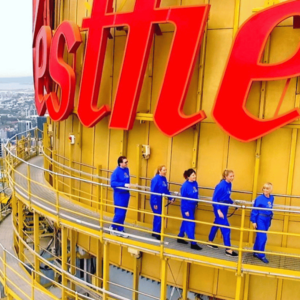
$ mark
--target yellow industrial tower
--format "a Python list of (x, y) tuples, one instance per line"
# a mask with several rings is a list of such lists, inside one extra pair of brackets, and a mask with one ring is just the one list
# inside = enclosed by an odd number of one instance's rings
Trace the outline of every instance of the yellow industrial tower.
[[(296, 121), (252, 142), (242, 143), (228, 136), (215, 122), (211, 113), (234, 37), (240, 25), (254, 13), (283, 1), (271, 0), (161, 0), (161, 7), (207, 4), (211, 6), (200, 52), (187, 95), (184, 112), (189, 115), (202, 109), (208, 114), (205, 120), (170, 139), (158, 130), (153, 121), (153, 115), (174, 33), (174, 25), (160, 24), (161, 35), (155, 35), (150, 54), (133, 129), (129, 131), (108, 129), (109, 118), (105, 118), (91, 128), (83, 127), (77, 116), (77, 106), (87, 31), (80, 31), (83, 41), (76, 54), (76, 79), (75, 108), (73, 114), (64, 121), (54, 123), (49, 117), (42, 133), (36, 129), (11, 140), (5, 147), (5, 177), (12, 191), (12, 229), (8, 218), (0, 227), (1, 236), (12, 236), (9, 243), (0, 238), (0, 278), (8, 299), (186, 299), (203, 295), (223, 299), (248, 300), (277, 300), (300, 299), (300, 228), (299, 224), (300, 178), (300, 149), (299, 134), (300, 122)], [(175, 242), (182, 219), (180, 209), (180, 195), (175, 203), (163, 208), (162, 240), (158, 241), (151, 236), (153, 215), (150, 205), (150, 181), (157, 166), (165, 163), (171, 191), (177, 192), (184, 181), (183, 170), (195, 168), (200, 189), (200, 200), (196, 213), (196, 239), (204, 250), (196, 251)], [(218, 251), (207, 248), (208, 234), (214, 220), (211, 199), (215, 185), (219, 182), (224, 168), (234, 169), (235, 173), (232, 198), (240, 201), (236, 212), (230, 219), (233, 249), (239, 253), (238, 259), (225, 256), (221, 233), (217, 234)], [(271, 263), (265, 264), (253, 257), (253, 244), (255, 233), (249, 219), (252, 202), (261, 191), (263, 182), (273, 182), (275, 196), (274, 217), (268, 236), (266, 254)], [(125, 226), (129, 238), (111, 235), (109, 231), (114, 209), (112, 191), (109, 180), (120, 155), (127, 155), (133, 184)], [(127, 28), (111, 29), (112, 38), (108, 40), (99, 96), (99, 106), (108, 103), (112, 106), (126, 42)], [(297, 49), (299, 42), (299, 29), (294, 29), (292, 16), (278, 25), (272, 32), (264, 52), (263, 63), (274, 63), (285, 60)], [(247, 109), (258, 118), (265, 119), (273, 117), (286, 82), (287, 81), (254, 82), (247, 103)], [(90, 16), (94, 0), (56, 0), (47, 2), (49, 17), (53, 33), (63, 20), (70, 20), (81, 26), (83, 18)], [(299, 78), (292, 78), (279, 112), (282, 113), (299, 106)], [(135, 0), (114, 0), (114, 12), (132, 12)], [(72, 67), (74, 58), (66, 52), (64, 58)], [(143, 155), (150, 146), (150, 157)]]

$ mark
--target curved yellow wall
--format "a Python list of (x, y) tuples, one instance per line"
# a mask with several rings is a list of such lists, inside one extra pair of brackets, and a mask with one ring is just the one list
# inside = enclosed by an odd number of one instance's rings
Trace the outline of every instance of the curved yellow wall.
[[(233, 193), (233, 199), (253, 200), (265, 181), (273, 182), (275, 194), (300, 194), (300, 186), (296, 184), (300, 179), (300, 169), (296, 167), (300, 161), (299, 125), (298, 121), (274, 132), (259, 140), (248, 143), (242, 143), (231, 138), (216, 125), (211, 115), (212, 108), (237, 27), (249, 17), (255, 8), (264, 7), (264, 0), (162, 0), (162, 6), (211, 3), (210, 15), (201, 51), (193, 76), (184, 109), (185, 113), (191, 114), (200, 109), (204, 110), (208, 117), (201, 124), (189, 129), (173, 138), (168, 138), (159, 131), (153, 122), (136, 120), (133, 129), (128, 132), (108, 129), (109, 116), (92, 128), (86, 128), (81, 125), (75, 113), (65, 121), (52, 124), (54, 158), (60, 162), (88, 172), (100, 165), (102, 169), (113, 170), (116, 166), (116, 159), (122, 154), (127, 155), (131, 174), (151, 178), (157, 165), (167, 164), (169, 182), (183, 183), (182, 173), (186, 168), (194, 167), (197, 171), (197, 178), (200, 186), (213, 187), (219, 182), (222, 169), (229, 168), (235, 170), (234, 190), (254, 192), (252, 194)], [(138, 108), (138, 113), (153, 113), (157, 99), (173, 34), (172, 26), (161, 26), (163, 35), (154, 37)], [(228, 299), (235, 298), (235, 273), (194, 264), (191, 267), (189, 284), (191, 290)], [(108, 43), (98, 105), (109, 103), (112, 107), (126, 39), (125, 31), (110, 30), (114, 37)], [(257, 276), (247, 275), (245, 288), (250, 288), (245, 299), (297, 299), (297, 282)], [(254, 83), (246, 106), (256, 117), (267, 118), (273, 117), (286, 81)], [(270, 63), (283, 60), (295, 50), (299, 41), (299, 30), (293, 29), (291, 18), (278, 26), (271, 34), (270, 42), (265, 51), (265, 61)], [(90, 15), (88, 7), (93, 1), (77, 0), (58, 0), (55, 5), (55, 22), (56, 26), (63, 20), (73, 20), (81, 27), (82, 18)], [(292, 79), (280, 111), (281, 114), (299, 105), (299, 79)], [(159, 280), (160, 258), (145, 254), (143, 258), (142, 275)], [(273, 231), (300, 232), (297, 220), (292, 220), (287, 216), (276, 215), (272, 225)], [(111, 262), (131, 270), (131, 256), (118, 245), (111, 245)], [(276, 249), (282, 247), (299, 248), (300, 240), (292, 237), (286, 239), (270, 234), (268, 242), (268, 249)], [(80, 46), (77, 58), (77, 85), (75, 103), (77, 103), (85, 42)], [(95, 243), (91, 237), (79, 233), (78, 244), (90, 252), (95, 253)], [(210, 205), (198, 208), (196, 218), (210, 222), (214, 219)], [(142, 197), (138, 200), (133, 193), (129, 206), (150, 209), (148, 197)], [(150, 144), (151, 155), (149, 160), (141, 159), (137, 145)], [(73, 193), (80, 196), (86, 195), (82, 191), (91, 192), (90, 186), (82, 183), (81, 186), (74, 185)], [(276, 204), (283, 204), (299, 206), (298, 201), (287, 197), (276, 197)], [(132, 10), (134, 0), (123, 1), (117, 0), (116, 9), (125, 3), (121, 12)], [(209, 230), (207, 226), (196, 226), (196, 232), (200, 238), (205, 240)], [(169, 221), (167, 228), (176, 234), (179, 227), (179, 221)], [(179, 204), (169, 207), (168, 214), (180, 217)], [(240, 217), (238, 213), (229, 220), (232, 226), (240, 226)], [(151, 226), (152, 218), (140, 215), (138, 220)], [(75, 146), (70, 146), (68, 137), (70, 133), (75, 134)], [(212, 190), (201, 190), (202, 196), (212, 196)], [(170, 261), (174, 270), (180, 268), (180, 262)], [(252, 243), (252, 236), (245, 235), (244, 242)], [(232, 231), (232, 240), (237, 241), (239, 233)], [(127, 218), (136, 220), (136, 214), (129, 212)], [(172, 191), (178, 190), (179, 186), (171, 185)], [(91, 201), (85, 200), (84, 205), (92, 206)], [(144, 180), (140, 180), (141, 185), (150, 184)], [(86, 33), (82, 32), (83, 41), (86, 41)], [(107, 192), (107, 198), (112, 199), (111, 193)], [(177, 283), (181, 284), (180, 271)], [(172, 284), (172, 277), (167, 278)], [(157, 263), (157, 268), (152, 267)], [(64, 186), (60, 184), (62, 191)]]

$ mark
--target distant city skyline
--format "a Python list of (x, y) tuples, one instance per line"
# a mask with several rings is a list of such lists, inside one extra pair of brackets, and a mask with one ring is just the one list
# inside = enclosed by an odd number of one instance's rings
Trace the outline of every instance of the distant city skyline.
[(32, 76), (32, 0), (1, 0), (0, 3), (0, 74), (0, 80), (4, 77), (19, 77)]

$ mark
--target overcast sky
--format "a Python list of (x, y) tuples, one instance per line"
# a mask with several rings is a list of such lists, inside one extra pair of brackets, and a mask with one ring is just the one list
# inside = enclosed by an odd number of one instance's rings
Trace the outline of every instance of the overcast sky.
[(32, 76), (32, 0), (0, 0), (0, 77), (13, 77)]

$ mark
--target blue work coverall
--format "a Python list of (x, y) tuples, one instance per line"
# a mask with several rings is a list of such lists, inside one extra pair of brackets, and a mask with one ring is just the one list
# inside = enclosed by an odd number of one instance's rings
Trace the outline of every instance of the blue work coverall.
[[(170, 193), (168, 189), (168, 183), (166, 177), (158, 174), (151, 180), (151, 192), (159, 193), (164, 194), (170, 195)], [(155, 214), (161, 214), (162, 212), (162, 196), (155, 195), (151, 195), (150, 199), (150, 203), (152, 210)], [(158, 233), (162, 232), (161, 231), (161, 217), (159, 216), (154, 216), (153, 223), (153, 232)], [(169, 197), (169, 201), (173, 199)], [(157, 206), (157, 209), (154, 208), (154, 206)]]
[[(181, 209), (182, 217), (185, 219), (191, 220), (195, 220), (195, 212), (198, 202), (199, 201), (187, 200), (182, 199), (181, 202)], [(187, 180), (182, 186), (181, 189), (181, 196), (184, 197), (196, 199), (199, 199), (198, 189), (198, 185), (197, 181), (191, 182)], [(184, 237), (186, 232), (189, 239), (195, 240), (195, 224), (194, 222), (186, 221), (182, 221), (182, 223), (178, 237)], [(189, 216), (186, 216), (185, 212), (189, 212)], [(191, 244), (196, 244), (196, 242), (191, 242)]]
[[(128, 190), (118, 189), (118, 187), (125, 187), (125, 184), (129, 184), (130, 182), (129, 168), (122, 168), (118, 166), (113, 173), (111, 177), (111, 186), (114, 190), (114, 205), (117, 206), (125, 207), (127, 208), (128, 206), (130, 195)], [(124, 227), (122, 226), (124, 223), (126, 215), (127, 209), (124, 209), (115, 207), (115, 214), (113, 220), (114, 223), (120, 224), (121, 225), (112, 224), (112, 229), (120, 231), (124, 231)]]
[[(257, 225), (257, 230), (267, 231), (270, 227), (273, 214), (272, 210), (261, 210), (253, 209), (251, 213), (250, 220), (252, 223), (256, 223)], [(269, 209), (273, 209), (274, 197), (272, 194), (268, 199), (265, 195), (259, 195), (261, 196), (257, 197), (254, 203), (254, 207), (264, 208)], [(267, 239), (267, 233), (263, 233), (257, 232), (254, 247), (253, 249), (259, 251), (265, 251), (265, 247)], [(264, 258), (266, 254), (262, 253), (256, 253), (256, 255), (260, 258)]]
[[(220, 205), (217, 203), (224, 203), (233, 204), (233, 200), (230, 198), (232, 186), (232, 184), (223, 179), (215, 188), (212, 201), (213, 201), (213, 207), (215, 216), (215, 220), (214, 222), (215, 226), (212, 227), (209, 236), (209, 241), (213, 241), (218, 230), (220, 228), (223, 236), (224, 245), (228, 247), (232, 246), (231, 245), (230, 236), (230, 229), (228, 228), (221, 227), (217, 226), (217, 225), (221, 225), (228, 226), (230, 225), (228, 221), (227, 215), (228, 213), (228, 206)], [(218, 212), (219, 208), (220, 209), (224, 216), (224, 218), (220, 218)]]

